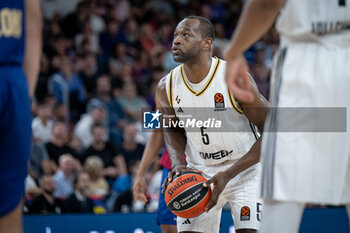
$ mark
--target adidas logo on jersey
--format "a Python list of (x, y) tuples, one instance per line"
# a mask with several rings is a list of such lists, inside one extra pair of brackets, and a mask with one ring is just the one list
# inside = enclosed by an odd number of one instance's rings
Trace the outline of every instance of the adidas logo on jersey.
[(177, 113), (184, 113), (183, 109), (180, 107), (179, 107), (177, 111)]
[(181, 224), (191, 224), (191, 221), (188, 219), (187, 219)]

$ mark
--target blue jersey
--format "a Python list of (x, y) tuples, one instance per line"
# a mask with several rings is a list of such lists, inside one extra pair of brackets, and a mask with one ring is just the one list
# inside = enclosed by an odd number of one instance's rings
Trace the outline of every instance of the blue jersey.
[(0, 62), (0, 66), (22, 66), (23, 59), (24, 55), (25, 39), (25, 27), (24, 20), (25, 16), (24, 11), (24, 0), (1, 0), (0, 3)]
[(24, 181), (28, 171), (28, 159), (30, 154), (31, 140), (31, 113), (30, 102), (26, 77), (22, 69), (22, 65), (24, 56), (25, 33), (24, 24), (24, 4), (23, 0), (0, 0), (0, 117), (0, 185), (1, 189), (0, 194), (0, 218), (5, 215), (9, 214), (20, 202), (24, 195)]

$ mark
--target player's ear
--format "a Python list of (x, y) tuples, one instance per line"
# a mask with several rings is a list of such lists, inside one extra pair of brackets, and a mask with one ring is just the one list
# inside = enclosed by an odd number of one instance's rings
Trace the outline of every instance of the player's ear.
[(204, 50), (210, 50), (210, 49), (212, 45), (213, 39), (211, 38), (205, 38), (207, 39), (203, 39), (201, 44), (201, 48)]

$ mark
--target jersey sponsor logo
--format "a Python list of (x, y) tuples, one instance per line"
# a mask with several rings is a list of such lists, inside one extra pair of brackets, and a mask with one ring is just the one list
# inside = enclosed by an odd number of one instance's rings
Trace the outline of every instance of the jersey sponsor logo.
[(226, 150), (222, 150), (212, 153), (203, 152), (199, 152), (201, 158), (207, 160), (207, 159), (211, 159), (218, 160), (228, 156), (233, 153), (233, 150), (228, 151)]
[(158, 109), (157, 111), (147, 111), (143, 112), (143, 128), (146, 129), (160, 129), (161, 126), (160, 119), (161, 114)]
[[(175, 185), (174, 185), (168, 190), (167, 191), (168, 195), (169, 193), (170, 198), (171, 198), (175, 191), (179, 188), (185, 184), (194, 182), (198, 182), (197, 178), (195, 177), (197, 176), (193, 176), (183, 179), (180, 177), (178, 179)], [(176, 208), (175, 205), (174, 208)]]
[(214, 111), (222, 111), (226, 110), (225, 106), (224, 99), (223, 95), (220, 93), (216, 93), (214, 96), (214, 103), (215, 107)]
[(11, 37), (19, 39), (22, 35), (22, 11), (18, 9), (2, 8), (4, 9), (0, 9), (0, 38), (9, 38)]
[(191, 221), (188, 219), (187, 219), (181, 224), (191, 224)]
[(241, 209), (240, 220), (243, 221), (249, 221), (250, 219), (250, 208), (247, 206), (243, 206)]

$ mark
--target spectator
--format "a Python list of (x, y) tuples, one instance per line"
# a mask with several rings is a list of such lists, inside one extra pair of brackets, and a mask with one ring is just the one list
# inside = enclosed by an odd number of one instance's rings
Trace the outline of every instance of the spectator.
[(129, 18), (126, 23), (125, 33), (127, 41), (128, 46), (128, 50), (130, 54), (134, 57), (136, 57), (138, 53), (139, 50), (141, 50), (141, 45), (138, 39), (139, 39), (139, 26), (137, 21), (133, 18)]
[(34, 178), (28, 174), (25, 180), (25, 196), (27, 200), (33, 200), (33, 199), (41, 194), (41, 191), (36, 182)]
[(159, 44), (159, 43), (152, 28), (149, 24), (144, 24), (141, 28), (141, 30), (139, 38), (141, 44), (144, 50), (147, 51), (148, 54), (150, 54), (155, 46)]
[(111, 84), (109, 76), (105, 75), (101, 75), (97, 81), (97, 89), (96, 98), (92, 100), (88, 103), (87, 109), (89, 110), (93, 105), (98, 104), (95, 102), (99, 101), (106, 105), (108, 110), (109, 137), (110, 139), (115, 145), (120, 146), (122, 141), (122, 129), (126, 123), (126, 118), (122, 107), (119, 102), (112, 98), (111, 91)]
[(95, 54), (99, 52), (99, 45), (98, 36), (92, 32), (92, 29), (89, 21), (85, 21), (83, 24), (83, 27), (81, 33), (77, 34), (75, 37), (75, 46), (79, 54), (83, 54), (84, 51), (83, 44), (84, 41), (87, 41), (89, 46), (88, 49), (88, 51)]
[(48, 154), (44, 144), (40, 143), (33, 143), (32, 151), (30, 156), (29, 163), (30, 164), (29, 169), (29, 173), (32, 177), (36, 179), (40, 178), (43, 174), (53, 174), (54, 171), (51, 168)]
[(64, 96), (62, 84), (68, 88), (69, 101), (70, 107), (71, 116), (73, 121), (79, 117), (80, 113), (84, 111), (84, 104), (86, 99), (86, 95), (84, 86), (79, 75), (74, 72), (72, 66), (71, 62), (68, 57), (61, 57), (59, 61), (59, 71), (54, 74), (51, 78), (53, 79), (53, 91), (56, 98), (62, 104)]
[(95, 54), (91, 53), (85, 53), (83, 57), (83, 60), (81, 70), (79, 74), (83, 83), (84, 84), (87, 95), (87, 99), (89, 100), (94, 97), (93, 96), (96, 88), (96, 82), (98, 75), (98, 71), (97, 62)]
[(120, 77), (123, 64), (127, 62), (131, 62), (134, 60), (128, 54), (128, 49), (126, 43), (122, 42), (118, 42), (113, 49), (112, 55), (109, 59), (109, 70), (113, 78), (114, 77)]
[(104, 21), (100, 15), (101, 15), (101, 13), (100, 8), (97, 7), (97, 3), (95, 1), (91, 1), (88, 3), (89, 13), (89, 19), (92, 30), (94, 34), (99, 34), (103, 31), (105, 30), (106, 26)]
[(118, 177), (115, 181), (113, 185), (113, 189), (115, 192), (119, 194), (115, 201), (114, 207), (114, 211), (117, 212), (129, 212), (133, 207), (133, 196), (131, 190), (132, 184), (137, 172), (138, 168), (140, 164), (140, 160), (132, 160), (134, 161), (130, 161), (128, 168), (128, 173), (122, 176)]
[(36, 141), (45, 143), (49, 141), (52, 128), (53, 122), (51, 118), (53, 114), (52, 109), (47, 103), (39, 103), (38, 106), (38, 116), (33, 119), (32, 124), (32, 129), (35, 142)]
[(109, 52), (112, 51), (114, 46), (119, 42), (126, 42), (126, 37), (124, 33), (120, 30), (120, 26), (118, 22), (118, 21), (113, 18), (111, 18), (107, 20), (107, 30), (104, 32), (100, 34), (99, 43), (100, 41), (100, 48), (102, 49), (102, 53), (106, 55), (111, 53)]
[(128, 82), (124, 84), (123, 90), (123, 94), (118, 101), (123, 108), (129, 119), (129, 120), (134, 122), (141, 121), (142, 113), (142, 108), (148, 107), (148, 105), (146, 101), (143, 97), (137, 95), (137, 92), (135, 84), (131, 82)]
[(55, 198), (53, 194), (55, 190), (55, 182), (52, 176), (50, 175), (45, 175), (41, 178), (40, 182), (40, 186), (42, 193), (42, 194), (38, 196), (33, 200), (32, 204), (29, 208), (29, 213), (34, 214), (61, 214), (64, 210), (64, 205), (63, 201), (57, 198)]
[(130, 167), (132, 161), (136, 161), (141, 160), (144, 149), (144, 146), (136, 142), (137, 131), (136, 127), (132, 124), (129, 124), (124, 127), (124, 131), (123, 135), (124, 137), (124, 141), (120, 150), (120, 154), (122, 154), (123, 155), (127, 165), (127, 167)]
[[(74, 35), (78, 32), (82, 31), (85, 22), (88, 20), (89, 16), (89, 10), (86, 1), (76, 0), (71, 2), (73, 3), (73, 4), (68, 4), (72, 1), (60, 1), (62, 7), (66, 5), (71, 7), (73, 6), (75, 1), (75, 5), (78, 1), (82, 1), (76, 5), (76, 10), (71, 13), (65, 17), (62, 21), (62, 27), (65, 34), (71, 38), (74, 38)], [(63, 2), (65, 3), (67, 4), (63, 4)]]
[(81, 119), (78, 121), (75, 127), (74, 132), (75, 136), (79, 139), (80, 143), (84, 149), (88, 148), (92, 143), (92, 138), (91, 127), (95, 124), (101, 124), (106, 125), (107, 119), (105, 107), (101, 102), (96, 101), (96, 104), (93, 105), (91, 111), (90, 109), (90, 113), (82, 115)]
[(76, 156), (75, 152), (72, 148), (67, 145), (68, 137), (67, 127), (66, 126), (64, 122), (55, 122), (53, 126), (51, 133), (51, 137), (49, 142), (45, 144), (46, 149), (49, 155), (51, 167), (56, 171), (57, 169), (58, 162), (58, 158), (63, 154), (70, 154), (74, 156), (75, 157)]
[(269, 99), (269, 95), (270, 77), (270, 71), (265, 64), (265, 55), (263, 47), (258, 49), (257, 50), (255, 62), (256, 63), (253, 63), (251, 68), (252, 72), (252, 74), (260, 92), (266, 99)]
[(89, 182), (89, 175), (85, 172), (79, 172), (74, 180), (74, 192), (64, 201), (65, 207), (65, 212), (68, 213), (92, 213), (93, 211), (93, 201), (89, 198), (87, 197), (87, 193)]
[(102, 159), (104, 165), (103, 174), (105, 177), (114, 179), (118, 176), (126, 173), (126, 166), (124, 158), (122, 155), (118, 154), (117, 150), (113, 143), (107, 141), (107, 137), (105, 127), (100, 124), (94, 124), (91, 129), (92, 134), (93, 138), (93, 142), (90, 147), (87, 148), (82, 154), (81, 160), (84, 165), (87, 158), (92, 155), (95, 155)]
[(90, 178), (90, 181), (88, 185), (87, 191), (87, 195), (90, 197), (97, 197), (102, 199), (106, 198), (105, 197), (109, 192), (109, 186), (105, 178), (103, 176), (102, 177), (104, 164), (101, 158), (97, 156), (91, 156), (86, 159), (86, 160), (84, 164), (84, 168), (88, 174)]
[(223, 54), (230, 41), (226, 36), (224, 27), (223, 26), (221, 23), (215, 23), (214, 25), (215, 35), (215, 39), (213, 42), (213, 47), (218, 49), (218, 53), (216, 54), (214, 54), (220, 58), (223, 58)]
[(56, 186), (54, 194), (54, 196), (60, 198), (60, 199), (64, 199), (70, 195), (73, 191), (73, 182), (76, 168), (73, 156), (69, 154), (64, 154), (59, 157), (59, 170), (57, 171), (53, 177), (55, 181)]
[[(62, 122), (69, 122), (69, 115), (68, 110), (66, 105), (62, 103), (56, 103), (54, 107), (53, 113), (54, 117), (54, 119), (57, 123), (57, 121)], [(68, 128), (68, 125), (67, 126)]]

